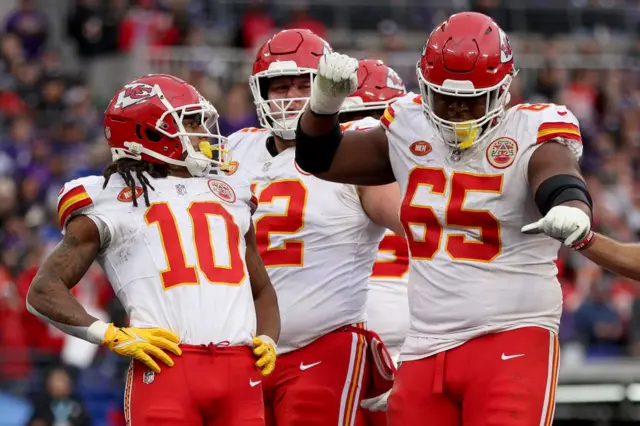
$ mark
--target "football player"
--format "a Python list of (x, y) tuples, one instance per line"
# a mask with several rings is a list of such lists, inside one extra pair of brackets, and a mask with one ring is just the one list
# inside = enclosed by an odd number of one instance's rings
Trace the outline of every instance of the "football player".
[[(296, 131), (296, 160), (302, 169), (324, 179), (340, 183), (381, 184), (398, 181), (403, 198), (400, 214), (412, 256), (409, 283), (410, 329), (402, 349), (399, 368), (389, 400), (388, 421), (391, 426), (414, 424), (446, 426), (499, 424), (548, 426), (553, 416), (558, 368), (558, 326), (563, 302), (554, 261), (561, 243), (580, 250), (590, 234), (592, 201), (577, 164), (582, 151), (579, 123), (566, 106), (549, 104), (521, 104), (508, 109), (510, 83), (516, 74), (512, 50), (506, 34), (492, 19), (480, 13), (466, 12), (453, 15), (432, 30), (416, 67), (421, 96), (409, 93), (389, 106), (381, 119), (382, 127), (356, 132), (341, 132), (337, 115), (343, 102), (357, 87), (357, 60), (337, 53), (326, 53), (321, 60), (309, 103)], [(523, 234), (520, 228), (542, 217), (551, 225), (540, 227), (545, 234)]]
[[(394, 364), (397, 364), (400, 349), (409, 328), (409, 313), (407, 289), (408, 282), (409, 260), (408, 246), (404, 237), (387, 230), (378, 247), (378, 258), (374, 264), (370, 279), (367, 306), (367, 326), (377, 332), (386, 346)], [(356, 120), (362, 120), (357, 124), (361, 126), (371, 121), (371, 127), (377, 126), (385, 110), (393, 101), (407, 93), (403, 82), (396, 72), (378, 59), (361, 59), (358, 65), (358, 89), (346, 99), (341, 108), (339, 118), (341, 123), (346, 124)], [(368, 410), (364, 413), (369, 425), (381, 426), (386, 424), (386, 406), (388, 391), (377, 398), (365, 400), (360, 405)]]
[[(303, 171), (295, 162), (295, 132), (298, 120), (308, 103), (320, 58), (332, 49), (323, 39), (307, 30), (292, 29), (278, 32), (259, 49), (253, 68), (250, 84), (262, 129), (244, 129), (229, 136), (229, 151), (234, 155), (230, 173), (252, 181), (259, 206), (254, 216), (257, 245), (277, 293), (281, 312), (282, 331), (278, 346), (278, 369), (263, 382), (268, 425), (355, 425), (360, 402), (368, 391), (367, 340), (370, 336), (364, 328), (368, 282), (378, 245), (386, 228), (403, 232), (396, 215), (399, 204), (399, 188), (396, 184), (371, 188), (326, 182)], [(348, 130), (359, 131), (358, 123), (354, 123)]]
[[(65, 183), (58, 198), (58, 216), (65, 237), (43, 264), (30, 287), (27, 299), (28, 310), (69, 334), (103, 346), (116, 353), (133, 358), (128, 376), (125, 404), (127, 425), (264, 425), (264, 411), (261, 382), (274, 369), (276, 343), (280, 327), (277, 300), (257, 250), (251, 216), (254, 207), (249, 184), (212, 173), (226, 166), (225, 140), (217, 131), (218, 111), (189, 84), (171, 75), (158, 74), (133, 80), (114, 96), (105, 113), (104, 134), (110, 146), (114, 162), (104, 170), (104, 176), (89, 176)], [(130, 318), (130, 327), (120, 328), (96, 319), (87, 313), (70, 292), (95, 260), (101, 265)], [(160, 368), (158, 360), (171, 368)]]

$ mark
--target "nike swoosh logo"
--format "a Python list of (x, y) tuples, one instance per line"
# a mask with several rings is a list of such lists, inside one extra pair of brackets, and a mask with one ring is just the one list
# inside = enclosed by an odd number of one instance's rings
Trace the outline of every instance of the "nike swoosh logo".
[(261, 382), (261, 380), (255, 382), (250, 379), (249, 383), (251, 387), (254, 387), (260, 384)]
[(525, 354), (507, 355), (506, 355), (503, 353), (502, 352), (501, 359), (503, 360), (507, 360), (520, 357), (525, 356)]
[(299, 367), (301, 371), (303, 371), (311, 368), (320, 364), (323, 361), (321, 361), (314, 363), (305, 365), (302, 361), (300, 364), (300, 367)]

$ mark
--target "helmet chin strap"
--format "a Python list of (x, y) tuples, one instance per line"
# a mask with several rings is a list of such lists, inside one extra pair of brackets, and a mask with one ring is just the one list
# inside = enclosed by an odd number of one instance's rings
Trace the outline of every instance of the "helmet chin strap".
[(112, 149), (113, 159), (124, 158), (131, 158), (137, 160), (141, 160), (141, 155), (144, 154), (166, 163), (178, 166), (185, 167), (190, 174), (195, 177), (203, 177), (209, 175), (212, 168), (211, 159), (201, 152), (188, 152), (184, 161), (169, 158), (146, 148), (140, 144), (135, 142), (125, 142), (124, 146), (128, 149), (125, 151), (118, 149)]

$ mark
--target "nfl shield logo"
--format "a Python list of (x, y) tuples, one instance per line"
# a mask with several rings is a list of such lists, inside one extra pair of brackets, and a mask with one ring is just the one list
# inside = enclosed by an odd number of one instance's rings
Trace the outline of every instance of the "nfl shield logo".
[(187, 191), (185, 185), (181, 184), (176, 184), (176, 189), (178, 194), (181, 195), (185, 195)]
[(155, 375), (156, 374), (152, 371), (146, 371), (143, 376), (143, 382), (146, 384), (150, 384), (154, 381)]

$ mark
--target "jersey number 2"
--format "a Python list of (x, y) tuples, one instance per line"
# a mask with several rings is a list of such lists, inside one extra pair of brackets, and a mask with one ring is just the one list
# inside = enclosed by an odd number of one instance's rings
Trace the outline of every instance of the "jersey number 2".
[[(286, 199), (286, 208), (283, 214), (265, 214), (255, 221), (256, 242), (265, 267), (298, 267), (303, 266), (304, 254), (304, 241), (297, 239), (287, 239), (283, 241), (282, 247), (271, 247), (271, 234), (294, 234), (300, 231), (304, 226), (304, 217), (307, 198), (307, 189), (301, 181), (296, 179), (290, 179), (270, 182), (259, 194), (258, 199), (259, 204), (270, 204), (279, 199)], [(251, 188), (255, 188), (255, 183)]]
[[(493, 214), (485, 210), (470, 210), (464, 208), (464, 202), (468, 192), (484, 192), (501, 194), (502, 190), (503, 175), (481, 175), (459, 172), (454, 172), (450, 179), (450, 193), (446, 208), (445, 218), (447, 226), (455, 228), (470, 228), (479, 230), (480, 241), (468, 241), (464, 235), (448, 234), (444, 248), (452, 259), (485, 262), (490, 262), (501, 253), (500, 223)], [(412, 259), (431, 260), (440, 248), (442, 242), (443, 228), (434, 210), (430, 207), (413, 203), (414, 196), (420, 187), (427, 186), (431, 193), (444, 196), (447, 184), (447, 177), (443, 169), (419, 167), (412, 170), (409, 176), (406, 193), (402, 203), (400, 217), (407, 236)], [(423, 229), (423, 235), (417, 239), (411, 231), (417, 226)]]
[[(193, 202), (187, 210), (192, 224), (192, 238), (197, 258), (198, 268), (211, 284), (239, 285), (245, 277), (245, 270), (243, 260), (239, 250), (241, 237), (239, 228), (233, 219), (232, 215), (219, 203), (211, 202)], [(180, 285), (199, 285), (199, 274), (195, 267), (187, 264), (185, 257), (182, 239), (180, 235), (176, 219), (168, 203), (154, 203), (147, 210), (145, 214), (145, 220), (148, 225), (157, 224), (168, 268), (160, 273), (164, 290)], [(209, 216), (216, 216), (221, 218), (225, 224), (228, 243), (228, 247), (217, 248), (221, 250), (228, 250), (229, 256), (229, 264), (222, 266), (216, 264), (215, 254), (208, 220)]]

